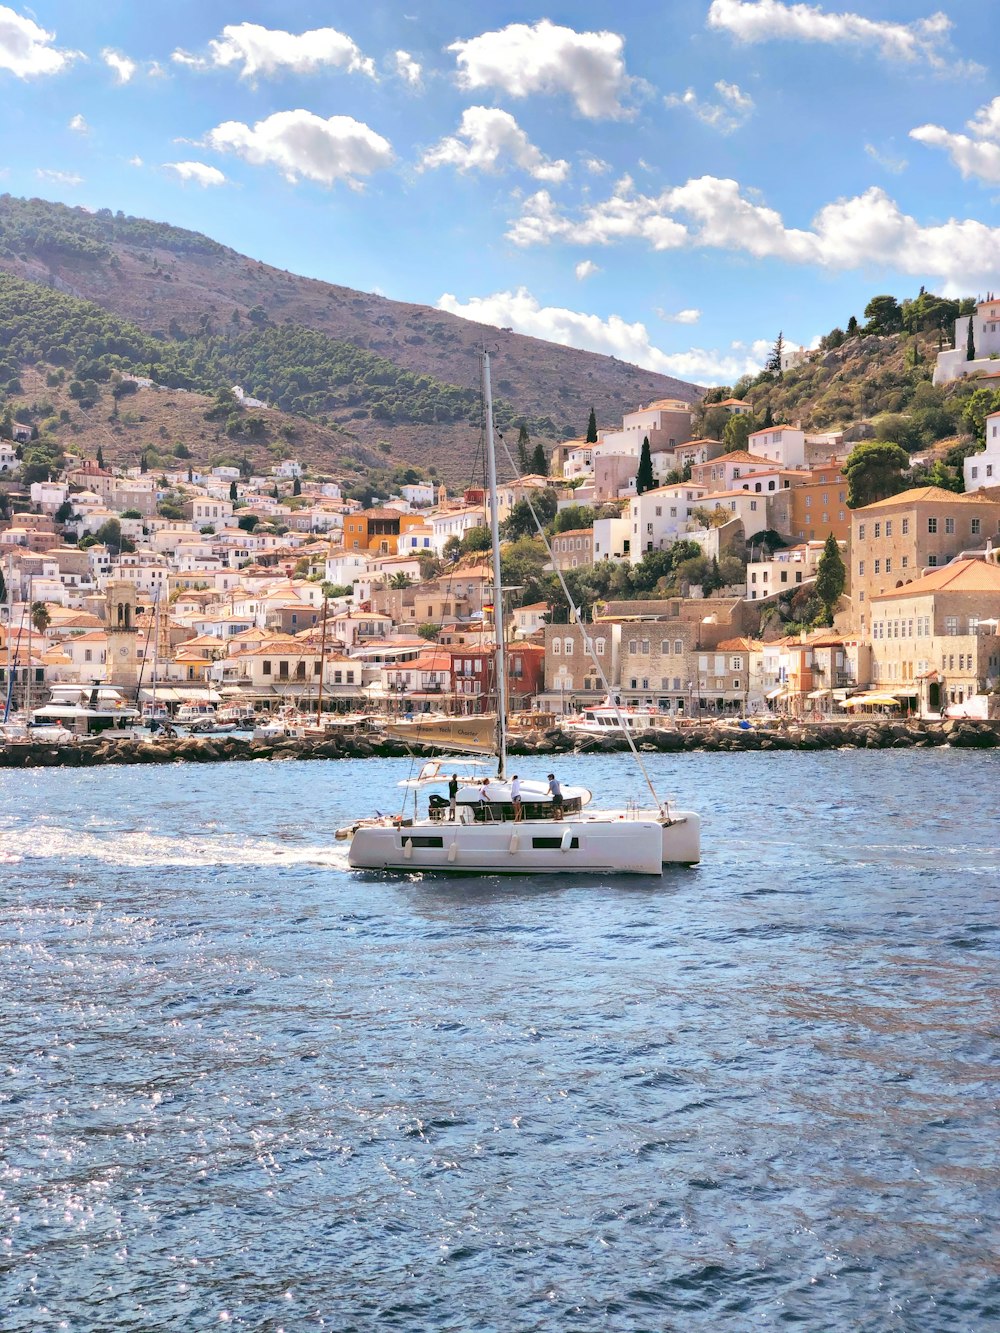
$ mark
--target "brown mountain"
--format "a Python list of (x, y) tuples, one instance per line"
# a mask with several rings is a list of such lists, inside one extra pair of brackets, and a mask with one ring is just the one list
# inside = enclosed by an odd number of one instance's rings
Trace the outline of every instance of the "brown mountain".
[[(600, 425), (617, 426), (623, 413), (661, 397), (696, 401), (702, 391), (691, 383), (647, 371), (617, 359), (562, 346), (472, 322), (424, 306), (405, 303), (292, 274), (244, 256), (197, 233), (102, 210), (96, 214), (48, 202), (0, 197), (0, 269), (92, 302), (167, 340), (230, 326), (234, 320), (299, 325), (380, 356), (403, 370), (465, 391), (477, 387), (477, 344), (500, 344), (494, 367), (494, 392), (509, 407), (511, 419), (529, 421), (533, 440), (550, 444), (583, 432), (592, 405)], [(426, 466), (433, 462), (444, 479), (459, 483), (469, 474), (471, 437), (469, 421), (388, 421), (365, 411), (363, 402), (348, 413), (330, 413), (330, 423), (347, 428), (364, 448), (386, 441), (394, 458)]]

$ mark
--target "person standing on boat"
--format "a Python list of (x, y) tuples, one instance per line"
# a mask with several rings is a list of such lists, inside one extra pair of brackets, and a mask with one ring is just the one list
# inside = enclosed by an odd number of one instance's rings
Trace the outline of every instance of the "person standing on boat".
[(552, 798), (552, 817), (560, 820), (563, 816), (563, 797), (560, 784), (553, 773), (548, 774), (548, 790)]
[(523, 818), (523, 813), (521, 791), (521, 783), (518, 775), (514, 775), (511, 784), (511, 800), (513, 805), (514, 817), (514, 822), (520, 822)]
[(457, 809), (457, 805), (458, 783), (457, 774), (453, 773), (448, 784), (449, 810), (449, 822), (455, 822)]

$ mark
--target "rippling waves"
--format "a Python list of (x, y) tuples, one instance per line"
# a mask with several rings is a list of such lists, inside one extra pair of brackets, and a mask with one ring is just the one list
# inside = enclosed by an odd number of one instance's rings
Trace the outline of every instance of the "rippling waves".
[[(461, 1330), (982, 1330), (1000, 1328), (997, 1089), (1000, 880), (995, 844), (1000, 758), (992, 752), (656, 756), (657, 778), (705, 813), (703, 866), (655, 880), (389, 880), (351, 875), (332, 831), (349, 816), (391, 806), (406, 764), (367, 762), (0, 773), (0, 1326), (8, 1333), (42, 1330)], [(573, 774), (616, 800), (639, 793), (625, 761), (611, 757), (573, 764)]]

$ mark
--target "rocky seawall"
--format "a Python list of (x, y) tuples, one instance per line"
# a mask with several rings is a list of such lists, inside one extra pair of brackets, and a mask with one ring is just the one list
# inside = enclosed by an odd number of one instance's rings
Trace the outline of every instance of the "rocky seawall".
[[(404, 757), (412, 752), (433, 753), (428, 748), (367, 734), (314, 739), (256, 740), (229, 735), (149, 740), (99, 738), (65, 745), (16, 741), (0, 747), (0, 768), (87, 767), (109, 764), (162, 764), (179, 762), (272, 761)], [(650, 730), (637, 739), (639, 750), (649, 753), (764, 751), (815, 751), (837, 749), (885, 749), (949, 747), (982, 749), (1000, 747), (1000, 721), (886, 722), (872, 720), (840, 723), (788, 723), (749, 728), (694, 724), (677, 730)], [(624, 736), (575, 737), (556, 729), (530, 736), (513, 738), (509, 748), (512, 755), (547, 755), (624, 752), (629, 747)]]

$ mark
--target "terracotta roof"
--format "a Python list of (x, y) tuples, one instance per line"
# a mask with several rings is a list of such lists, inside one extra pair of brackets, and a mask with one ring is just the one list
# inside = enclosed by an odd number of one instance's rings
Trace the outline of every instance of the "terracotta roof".
[(946, 591), (969, 593), (986, 593), (1000, 596), (1000, 565), (989, 561), (963, 558), (900, 587), (873, 596), (871, 600), (881, 600), (919, 595), (933, 592)]
[(975, 493), (955, 493), (936, 486), (928, 486), (905, 491), (863, 507), (855, 512), (860, 513), (872, 512), (889, 507), (908, 506), (924, 502), (947, 502), (951, 504), (967, 504), (971, 503), (979, 505), (990, 502), (977, 499)]
[(721, 463), (728, 463), (747, 462), (774, 467), (780, 466), (776, 461), (755, 455), (745, 450), (737, 450), (718, 457), (706, 463), (695, 465), (701, 467), (714, 466)]

